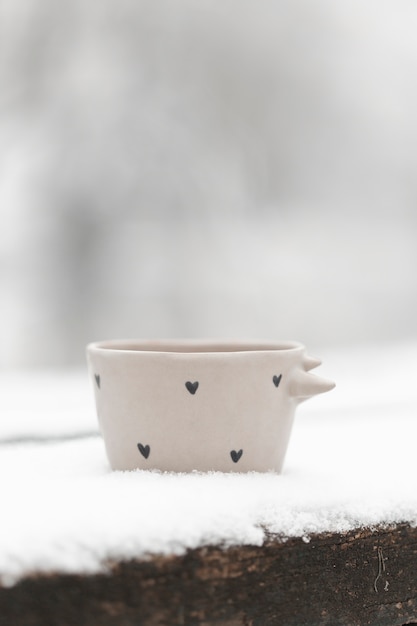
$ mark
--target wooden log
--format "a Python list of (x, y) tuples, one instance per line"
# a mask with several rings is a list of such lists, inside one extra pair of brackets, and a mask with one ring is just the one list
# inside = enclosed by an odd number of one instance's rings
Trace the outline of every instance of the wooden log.
[(184, 556), (158, 556), (145, 561), (132, 561), (112, 564), (108, 574), (82, 576), (57, 574), (30, 576), (10, 588), (0, 588), (0, 626), (285, 626), (398, 626), (417, 624), (417, 529), (404, 524), (389, 528), (363, 529), (341, 534), (323, 534), (312, 536), (308, 542), (302, 539), (287, 539), (269, 535), (262, 547), (246, 546), (228, 548), (206, 547), (190, 550)]

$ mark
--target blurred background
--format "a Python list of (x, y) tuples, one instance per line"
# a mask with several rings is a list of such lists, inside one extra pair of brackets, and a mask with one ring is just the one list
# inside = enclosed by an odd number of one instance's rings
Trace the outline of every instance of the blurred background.
[(417, 4), (409, 0), (354, 0), (347, 2), (295, 0), (225, 0), (74, 0), (60, 4), (52, 0), (0, 0), (0, 368), (53, 367), (84, 364), (84, 344), (93, 340), (127, 337), (233, 337), (301, 340), (313, 352), (342, 346), (416, 340), (417, 298)]

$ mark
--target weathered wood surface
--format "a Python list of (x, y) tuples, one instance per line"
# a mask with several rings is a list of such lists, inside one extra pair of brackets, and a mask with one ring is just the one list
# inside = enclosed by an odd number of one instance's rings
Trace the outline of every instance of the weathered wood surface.
[(300, 539), (281, 540), (271, 535), (262, 547), (243, 546), (226, 549), (209, 547), (191, 550), (183, 556), (157, 557), (145, 562), (133, 561), (114, 564), (110, 575), (54, 575), (27, 578), (11, 588), (0, 588), (0, 626), (242, 626), (366, 626), (398, 626), (417, 623), (417, 530), (403, 523), (393, 528), (364, 529), (344, 534), (315, 535), (308, 543)]

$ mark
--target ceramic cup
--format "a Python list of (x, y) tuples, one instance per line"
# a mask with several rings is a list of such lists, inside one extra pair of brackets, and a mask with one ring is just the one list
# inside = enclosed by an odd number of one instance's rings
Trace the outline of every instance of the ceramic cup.
[(163, 341), (121, 340), (92, 343), (87, 346), (87, 358), (95, 395), (98, 418), (110, 464), (113, 470), (153, 469), (181, 472), (198, 471), (249, 472), (281, 471), (290, 436), (295, 410), (298, 404), (311, 396), (332, 389), (335, 384), (308, 372), (321, 363), (318, 359), (308, 356), (303, 345), (296, 342), (252, 342), (175, 340)]

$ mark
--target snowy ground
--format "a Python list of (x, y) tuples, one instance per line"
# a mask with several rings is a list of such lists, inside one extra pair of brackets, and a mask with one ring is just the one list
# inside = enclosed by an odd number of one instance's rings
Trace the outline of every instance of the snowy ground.
[(306, 537), (313, 532), (346, 530), (359, 526), (404, 521), (417, 525), (417, 457), (415, 450), (417, 437), (416, 344), (327, 353), (320, 373), (337, 381), (336, 389), (299, 407), (283, 474), (205, 474), (176, 475), (153, 472), (111, 473), (106, 460), (102, 440), (98, 435), (90, 385), (85, 372), (30, 374), (2, 374), (0, 382), (0, 470), (2, 478), (1, 493), (0, 576), (3, 584), (12, 584), (23, 575), (37, 571), (93, 572), (103, 570), (108, 560), (143, 556), (154, 553), (182, 553), (185, 549), (208, 544), (262, 544), (265, 528), (282, 535)]

